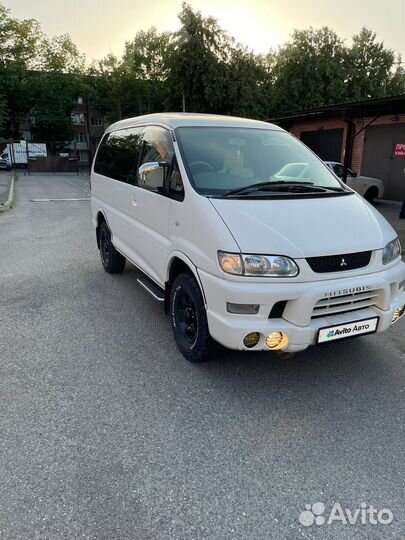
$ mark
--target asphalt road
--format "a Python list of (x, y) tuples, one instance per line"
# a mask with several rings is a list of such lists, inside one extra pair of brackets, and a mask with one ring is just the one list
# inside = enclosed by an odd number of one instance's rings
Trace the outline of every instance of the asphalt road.
[[(17, 180), (17, 206), (0, 217), (0, 538), (4, 539), (191, 540), (250, 540), (315, 538), (322, 540), (405, 538), (404, 320), (384, 334), (321, 346), (293, 356), (285, 355), (224, 352), (211, 362), (196, 366), (184, 360), (174, 344), (169, 323), (161, 308), (136, 282), (137, 271), (128, 264), (125, 274), (112, 276), (102, 271), (90, 217), (89, 201), (30, 202), (42, 198), (87, 198), (87, 177), (38, 175)], [(363, 502), (378, 509), (389, 508), (395, 517), (390, 524), (330, 524), (302, 526), (297, 518), (306, 504), (324, 502), (327, 516), (334, 502), (354, 511)]]

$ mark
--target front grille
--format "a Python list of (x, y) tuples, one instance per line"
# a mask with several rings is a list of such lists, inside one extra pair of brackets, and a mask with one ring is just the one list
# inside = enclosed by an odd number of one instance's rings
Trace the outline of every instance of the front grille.
[(366, 252), (361, 252), (337, 255), (314, 257), (305, 258), (306, 260), (313, 271), (317, 273), (334, 272), (346, 271), (361, 268), (367, 266), (370, 262), (372, 251), (364, 251)]
[(376, 305), (376, 298), (380, 295), (380, 290), (372, 290), (374, 291), (360, 292), (333, 297), (324, 298), (318, 301), (314, 306), (311, 318), (313, 319), (321, 317), (355, 311), (374, 306)]

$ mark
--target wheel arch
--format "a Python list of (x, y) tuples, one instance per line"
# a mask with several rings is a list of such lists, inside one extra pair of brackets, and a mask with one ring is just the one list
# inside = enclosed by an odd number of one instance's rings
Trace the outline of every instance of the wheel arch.
[(380, 191), (380, 189), (378, 185), (373, 183), (367, 187), (364, 194), (364, 198), (366, 198), (366, 200), (373, 200), (380, 197), (381, 196)]
[(168, 313), (170, 299), (171, 287), (176, 277), (182, 273), (192, 273), (198, 284), (203, 297), (205, 307), (207, 307), (206, 299), (203, 287), (197, 268), (191, 260), (187, 256), (180, 252), (172, 252), (168, 260), (166, 265), (165, 288), (165, 299), (164, 304), (165, 312)]

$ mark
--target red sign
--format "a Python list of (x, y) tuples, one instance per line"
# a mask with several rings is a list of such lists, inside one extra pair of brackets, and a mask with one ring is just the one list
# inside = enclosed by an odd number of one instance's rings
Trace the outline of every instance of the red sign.
[(394, 145), (394, 149), (393, 156), (396, 157), (405, 157), (405, 143), (397, 143)]

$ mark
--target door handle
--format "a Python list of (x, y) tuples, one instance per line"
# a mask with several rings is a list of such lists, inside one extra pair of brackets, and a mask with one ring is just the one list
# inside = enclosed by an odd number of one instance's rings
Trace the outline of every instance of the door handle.
[(137, 201), (134, 195), (132, 195), (131, 198), (131, 202), (132, 206), (136, 207), (137, 205)]

